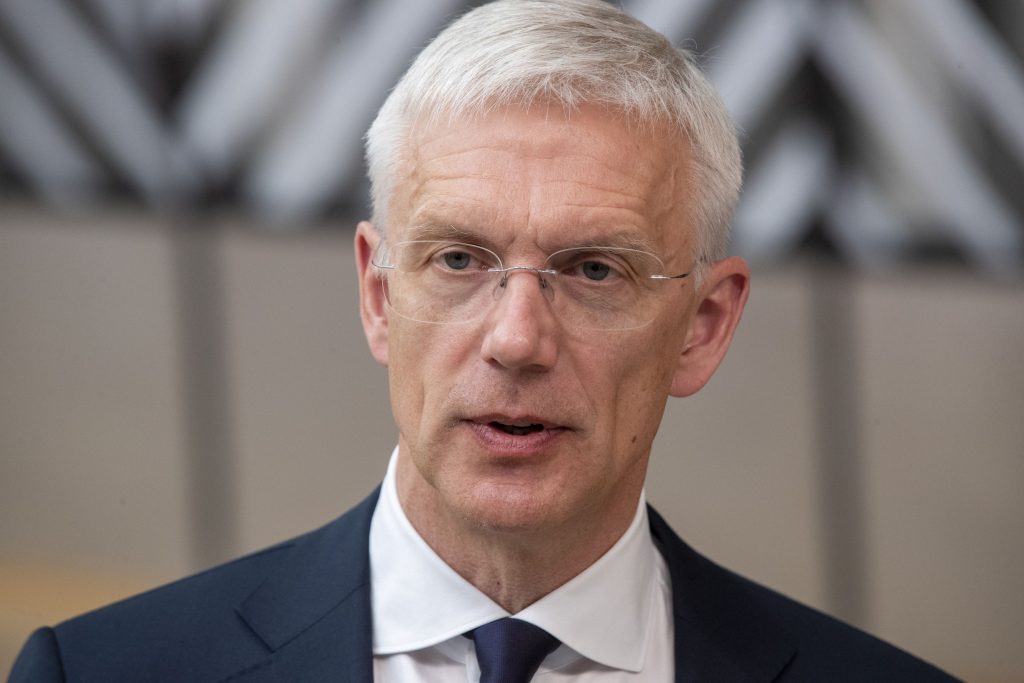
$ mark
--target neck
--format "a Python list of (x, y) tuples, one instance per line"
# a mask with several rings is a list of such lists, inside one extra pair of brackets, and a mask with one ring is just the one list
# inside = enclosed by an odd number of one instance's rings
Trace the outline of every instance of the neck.
[(610, 505), (602, 504), (573, 518), (539, 528), (521, 529), (494, 529), (465, 519), (443, 506), (435, 490), (419, 477), (415, 466), (400, 456), (397, 478), (399, 500), (409, 521), (428, 545), (457, 573), (511, 614), (517, 613), (575, 577), (595, 562), (619, 540), (632, 522), (639, 497), (639, 487), (633, 497), (619, 496), (619, 501)]

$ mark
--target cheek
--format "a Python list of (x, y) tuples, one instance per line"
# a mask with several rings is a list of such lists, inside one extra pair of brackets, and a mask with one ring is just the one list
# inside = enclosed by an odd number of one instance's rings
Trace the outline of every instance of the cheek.
[(675, 335), (662, 332), (641, 337), (634, 337), (611, 354), (613, 358), (620, 359), (614, 377), (615, 384), (611, 389), (614, 398), (612, 402), (621, 429), (629, 434), (620, 434), (619, 438), (636, 444), (644, 439), (652, 439), (658, 427), (671, 384), (677, 356), (676, 349), (679, 343)]
[(393, 414), (400, 432), (405, 436), (409, 436), (408, 432), (415, 429), (418, 418), (424, 404), (424, 387), (429, 383), (427, 378), (429, 357), (423, 350), (427, 345), (417, 339), (405, 321), (392, 317), (389, 324), (389, 388)]
[(441, 405), (461, 367), (465, 352), (464, 336), (458, 335), (456, 331), (446, 327), (425, 325), (404, 320), (392, 318), (389, 339), (389, 383), (393, 409), (401, 430), (410, 429), (412, 420), (428, 419), (431, 407)]
[(606, 354), (617, 366), (615, 374), (619, 377), (620, 384), (623, 390), (633, 392), (629, 398), (645, 397), (649, 400), (652, 392), (667, 391), (677, 355), (676, 348), (680, 345), (675, 335), (664, 329), (651, 329), (647, 335), (634, 335), (625, 339)]

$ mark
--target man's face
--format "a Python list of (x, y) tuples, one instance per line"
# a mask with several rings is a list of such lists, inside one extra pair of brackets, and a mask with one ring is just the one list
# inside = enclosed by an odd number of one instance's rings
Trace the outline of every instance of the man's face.
[[(386, 348), (374, 351), (389, 367), (392, 408), (400, 434), (399, 492), (413, 524), (435, 515), (488, 530), (519, 531), (572, 528), (614, 517), (631, 517), (643, 482), (649, 453), (696, 307), (691, 279), (666, 281), (657, 291), (657, 317), (647, 326), (626, 331), (570, 330), (555, 313), (535, 274), (514, 273), (481, 320), (470, 324), (428, 324), (386, 312)], [(599, 108), (584, 108), (567, 118), (562, 110), (535, 110), (503, 109), (478, 119), (418, 131), (412, 138), (411, 155), (391, 206), (388, 239), (393, 243), (450, 227), (497, 252), (506, 265), (541, 266), (549, 253), (569, 247), (638, 242), (663, 259), (669, 275), (686, 272), (694, 267), (693, 227), (680, 198), (686, 196), (688, 148), (661, 130), (638, 132)], [(521, 425), (543, 425), (543, 429), (517, 429)]]

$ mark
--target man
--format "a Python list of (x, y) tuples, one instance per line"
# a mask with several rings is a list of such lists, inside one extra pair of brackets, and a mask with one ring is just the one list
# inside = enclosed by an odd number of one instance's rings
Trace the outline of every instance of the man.
[(398, 445), (379, 493), (328, 526), (301, 538), (33, 635), (12, 672), (14, 681), (527, 681), (907, 681), (945, 681), (950, 677), (900, 651), (719, 568), (684, 545), (644, 501), (643, 488), (650, 450), (668, 396), (690, 396), (705, 384), (723, 359), (747, 298), (749, 274), (743, 260), (726, 257), (727, 228), (740, 186), (737, 139), (720, 101), (692, 64), (661, 36), (599, 0), (501, 0), (469, 13), (442, 33), (417, 59), (380, 111), (367, 137), (375, 220), (359, 224), (356, 237), (362, 321), (373, 356), (388, 368)]

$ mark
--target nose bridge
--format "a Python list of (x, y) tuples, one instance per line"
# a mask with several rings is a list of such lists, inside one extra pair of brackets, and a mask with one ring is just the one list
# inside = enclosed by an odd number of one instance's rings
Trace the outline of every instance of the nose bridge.
[(553, 271), (547, 269), (521, 265), (515, 265), (501, 269), (501, 276), (499, 280), (499, 288), (503, 289), (507, 287), (510, 276), (517, 273), (532, 273), (537, 276), (539, 284), (542, 289), (548, 289), (550, 286), (549, 278), (554, 275)]
[[(554, 312), (550, 307), (551, 284), (546, 278), (551, 276), (542, 269), (525, 266), (514, 266), (502, 270), (500, 280), (495, 286), (494, 295), (496, 300), (488, 321), (482, 352), (487, 359), (495, 361), (508, 368), (516, 368), (529, 366), (546, 367), (553, 365), (558, 354), (556, 336), (558, 323)], [(512, 277), (531, 273), (539, 279), (536, 284), (528, 277)]]
[[(525, 305), (528, 312), (534, 316), (540, 313), (540, 308), (545, 307), (542, 302), (531, 301), (532, 297), (539, 295), (550, 304), (554, 294), (554, 272), (543, 268), (516, 265), (503, 268), (492, 294), (495, 299), (495, 308), (500, 309), (518, 304), (521, 297), (526, 297)], [(548, 315), (554, 315), (554, 309), (548, 311)], [(498, 315), (506, 315), (499, 310)]]

